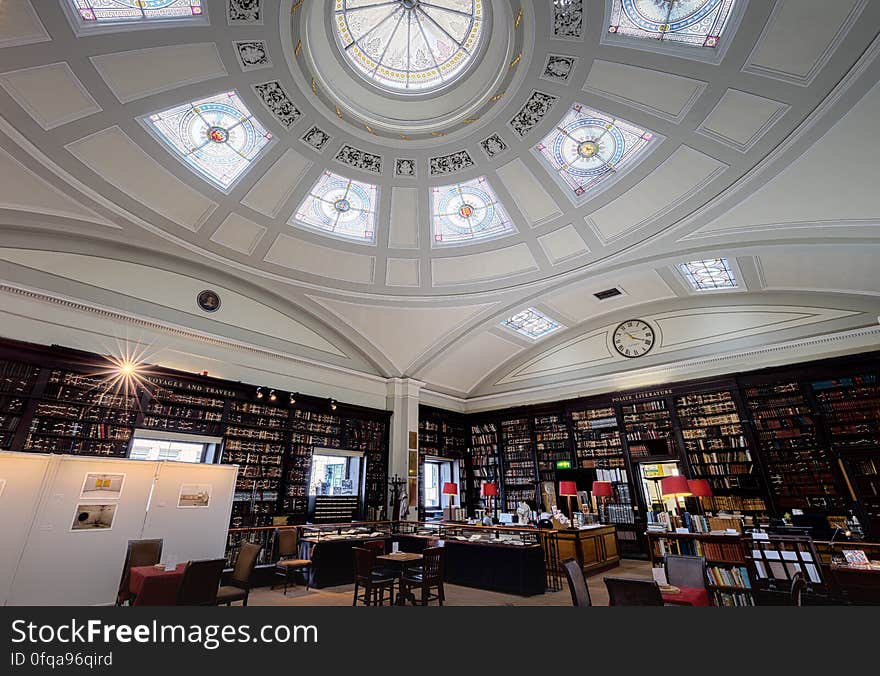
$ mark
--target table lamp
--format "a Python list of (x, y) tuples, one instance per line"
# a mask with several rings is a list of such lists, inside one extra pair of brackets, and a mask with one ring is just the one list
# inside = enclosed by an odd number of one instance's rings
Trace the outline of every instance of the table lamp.
[(701, 514), (705, 511), (702, 502), (699, 498), (706, 497), (713, 497), (713, 492), (707, 479), (694, 479), (692, 480), (688, 480), (688, 486), (692, 496), (698, 498), (697, 503), (700, 507)]
[(452, 482), (445, 482), (443, 486), (442, 493), (449, 496), (449, 520), (453, 521), (454, 496), (458, 494), (458, 487), (456, 483)]
[(492, 498), (492, 505), (493, 517), (497, 523), (497, 505), (496, 500), (498, 493), (498, 485), (492, 482), (484, 482), (481, 487), (481, 493), (484, 498)]
[(559, 493), (560, 497), (567, 497), (569, 506), (569, 515), (572, 523), (572, 527), (574, 527), (573, 509), (571, 499), (577, 496), (577, 486), (575, 481), (559, 481)]
[(661, 496), (674, 498), (676, 506), (678, 508), (678, 498), (688, 497), (692, 495), (687, 479), (683, 476), (670, 476), (661, 478)]
[(611, 482), (605, 481), (594, 481), (592, 484), (592, 495), (597, 498), (602, 498), (601, 506), (605, 507), (605, 499), (613, 497), (613, 487)]

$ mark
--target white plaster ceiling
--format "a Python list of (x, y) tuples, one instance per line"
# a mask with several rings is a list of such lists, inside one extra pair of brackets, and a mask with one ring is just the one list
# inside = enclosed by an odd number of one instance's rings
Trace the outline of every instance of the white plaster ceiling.
[[(296, 50), (297, 40), (322, 38), (303, 26), (330, 3), (261, 0), (258, 14), (236, 19), (237, 0), (209, 0), (204, 24), (76, 35), (58, 0), (0, 0), (0, 172), (1, 280), (380, 375), (418, 377), (438, 391), (470, 397), (533, 387), (868, 326), (877, 318), (880, 193), (876, 189), (880, 3), (863, 0), (742, 0), (742, 16), (718, 64), (607, 38), (604, 24), (605, 0), (587, 0), (581, 38), (553, 36), (550, 2), (499, 0), (496, 17), (505, 17), (504, 39), (491, 44), (484, 62), (501, 64), (492, 83), (499, 96), (468, 96), (474, 119), (450, 114), (404, 139), (373, 113), (331, 91), (346, 84), (330, 71), (318, 73), (311, 51)], [(136, 120), (142, 115), (234, 88), (276, 140), (226, 195), (176, 161)], [(662, 139), (649, 155), (607, 189), (576, 205), (530, 152), (573, 102), (582, 102), (652, 130)], [(429, 188), (486, 175), (513, 220), (517, 232), (495, 240), (458, 247), (431, 247)], [(318, 177), (326, 169), (380, 186), (375, 246), (346, 241), (290, 225), (291, 214)], [(678, 339), (633, 362), (601, 354), (609, 325), (639, 315)], [(676, 262), (722, 255), (738, 262), (743, 284), (735, 293), (705, 297), (692, 293), (675, 271)], [(564, 323), (565, 329), (534, 345), (498, 329), (500, 320), (531, 305)], [(508, 124), (536, 91), (557, 97), (549, 111), (522, 137)], [(254, 85), (276, 81), (300, 113), (287, 126), (262, 103)], [(227, 316), (207, 318), (194, 307), (193, 289), (221, 289)], [(574, 56), (574, 70), (565, 83), (542, 77), (549, 55)], [(241, 62), (235, 42), (264, 40), (269, 59), (256, 67)], [(430, 160), (462, 151), (471, 159), (457, 172), (432, 175)], [(378, 172), (335, 159), (345, 146), (380, 157)], [(330, 138), (319, 151), (301, 139), (315, 126)], [(491, 156), (479, 143), (496, 133), (507, 148)], [(413, 159), (416, 176), (398, 175), (397, 159)], [(592, 295), (613, 286), (624, 293), (606, 302)], [(724, 331), (706, 335), (706, 322)]]

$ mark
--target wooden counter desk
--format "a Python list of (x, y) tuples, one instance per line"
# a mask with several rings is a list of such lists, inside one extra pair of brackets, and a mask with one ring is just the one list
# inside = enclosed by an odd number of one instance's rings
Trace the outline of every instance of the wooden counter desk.
[(616, 529), (615, 525), (598, 525), (575, 529), (563, 529), (558, 531), (558, 539), (559, 559), (576, 558), (580, 564), (585, 575), (592, 575), (601, 571), (618, 566), (620, 562)]

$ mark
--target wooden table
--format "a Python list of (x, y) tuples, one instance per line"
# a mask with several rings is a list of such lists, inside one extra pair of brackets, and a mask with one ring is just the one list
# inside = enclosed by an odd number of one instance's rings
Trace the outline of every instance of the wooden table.
[(181, 584), (186, 563), (180, 563), (172, 570), (167, 570), (154, 566), (147, 566), (131, 567), (129, 589), (134, 598), (131, 605), (167, 606), (176, 605), (179, 589)]
[(415, 596), (409, 592), (405, 598), (402, 592), (402, 581), (411, 565), (422, 561), (424, 557), (420, 554), (399, 551), (397, 552), (377, 556), (376, 561), (385, 564), (390, 571), (400, 580), (398, 586), (397, 605), (404, 605), (407, 600), (415, 601)]

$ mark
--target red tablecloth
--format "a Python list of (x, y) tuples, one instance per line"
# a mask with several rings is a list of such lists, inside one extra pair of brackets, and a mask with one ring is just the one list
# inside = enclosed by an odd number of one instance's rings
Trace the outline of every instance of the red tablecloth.
[(710, 606), (708, 591), (704, 588), (680, 587), (680, 593), (663, 593), (662, 596), (664, 603), (668, 604), (692, 606)]
[(129, 589), (134, 598), (132, 605), (168, 606), (176, 604), (179, 588), (182, 580), (185, 563), (181, 563), (173, 570), (166, 570), (151, 566), (132, 567), (130, 573), (130, 582)]

